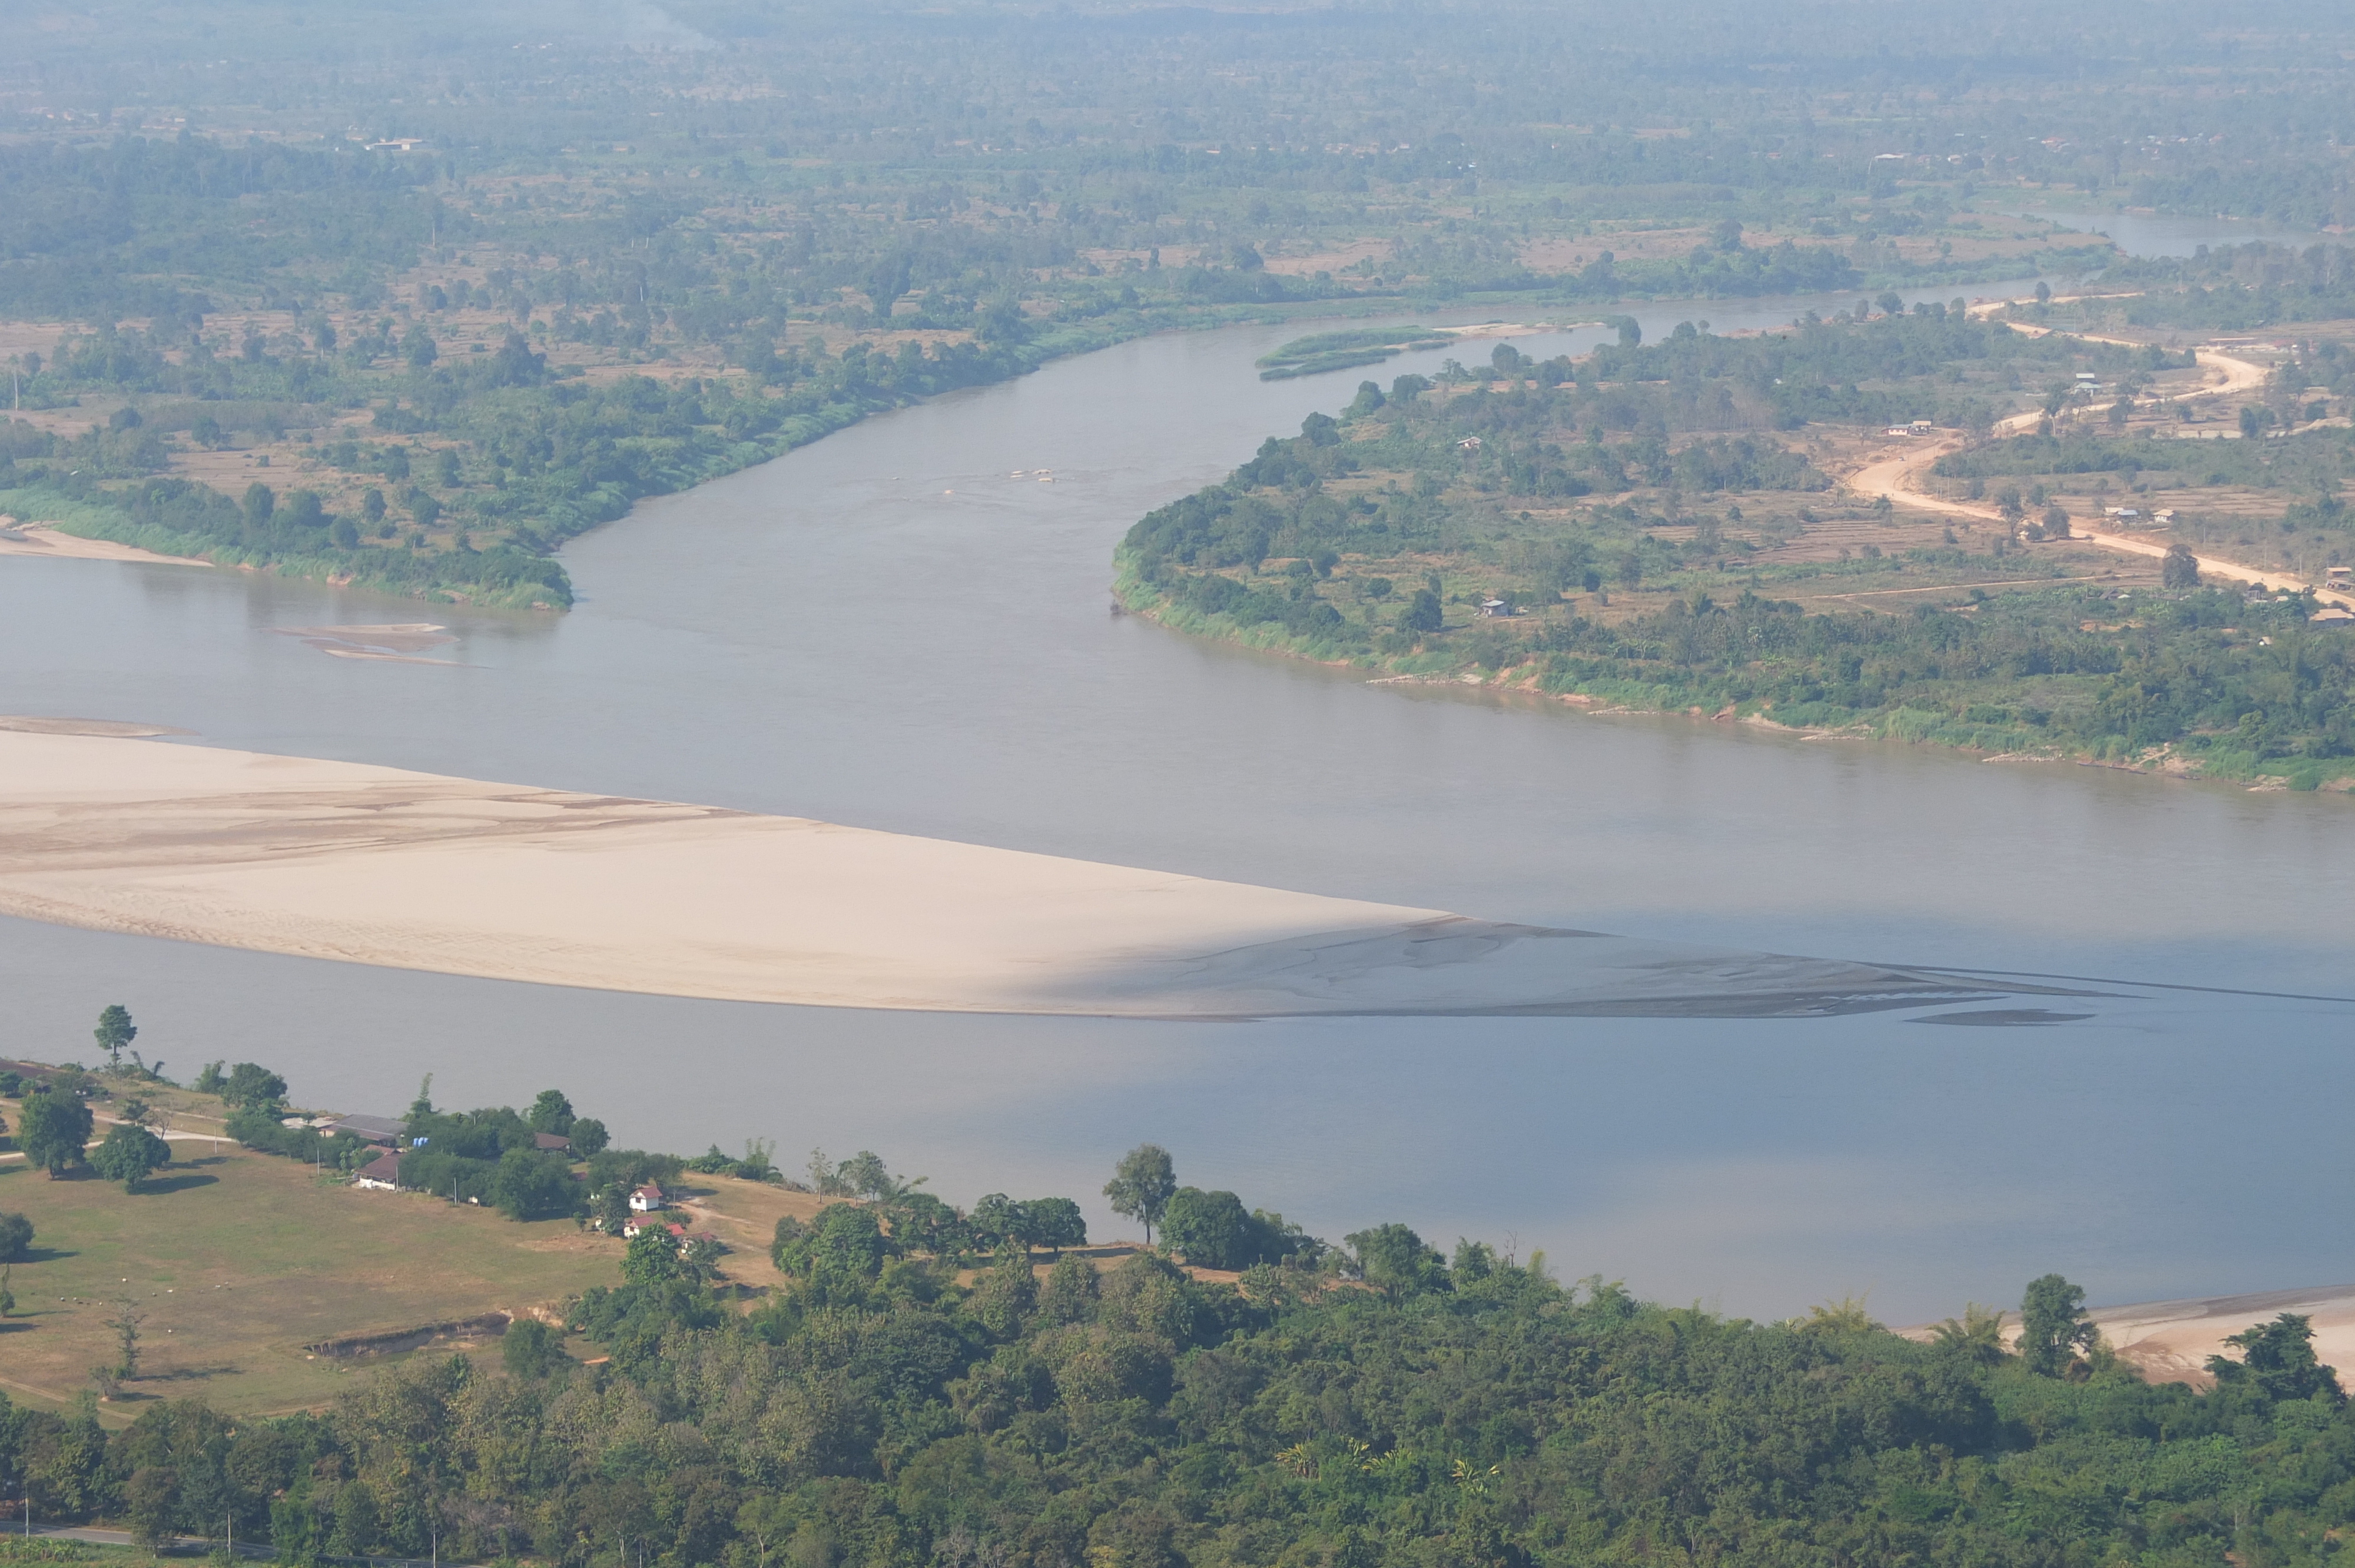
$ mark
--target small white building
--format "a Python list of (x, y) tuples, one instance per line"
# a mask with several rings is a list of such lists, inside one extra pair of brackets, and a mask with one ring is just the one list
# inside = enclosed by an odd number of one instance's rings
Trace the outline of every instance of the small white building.
[(1513, 610), (1509, 602), (1500, 599), (1488, 599), (1482, 602), (1478, 613), (1483, 618), (1501, 618), (1512, 616)]
[(685, 1227), (681, 1224), (648, 1214), (634, 1215), (623, 1224), (620, 1234), (626, 1239), (633, 1239), (650, 1231), (666, 1230), (675, 1236), (685, 1238)]
[(668, 1206), (667, 1198), (658, 1184), (650, 1182), (633, 1191), (627, 1202), (632, 1213), (645, 1213), (660, 1211)]
[(1483, 447), (1482, 439), (1476, 436), (1468, 436), (1456, 442), (1458, 450), (1465, 451), (1477, 451)]

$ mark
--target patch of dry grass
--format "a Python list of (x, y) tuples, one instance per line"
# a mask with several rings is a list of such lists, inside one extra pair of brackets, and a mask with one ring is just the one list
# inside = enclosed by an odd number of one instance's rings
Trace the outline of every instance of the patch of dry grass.
[(56, 1407), (91, 1383), (90, 1370), (114, 1359), (115, 1332), (107, 1326), (126, 1294), (144, 1314), (141, 1379), (103, 1409), (110, 1422), (133, 1419), (144, 1400), (199, 1395), (226, 1412), (282, 1411), (323, 1404), (378, 1361), (313, 1358), (304, 1345), (503, 1311), (517, 1313), (617, 1280), (621, 1243), (583, 1233), (569, 1219), (517, 1224), (486, 1210), (454, 1206), (422, 1195), (358, 1191), (316, 1176), (309, 1166), (237, 1147), (176, 1140), (177, 1160), (137, 1196), (90, 1175), (53, 1181), (16, 1158), (0, 1164), (0, 1209), (25, 1213), (37, 1228), (33, 1259), (12, 1268), (18, 1316), (0, 1326), (0, 1389), (20, 1403)]

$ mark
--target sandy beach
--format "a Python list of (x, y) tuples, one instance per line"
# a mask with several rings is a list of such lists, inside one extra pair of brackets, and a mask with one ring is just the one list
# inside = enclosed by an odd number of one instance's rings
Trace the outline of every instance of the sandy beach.
[(1992, 993), (1966, 981), (1831, 960), (1700, 948), (1307, 894), (677, 802), (603, 797), (336, 762), (127, 738), (119, 721), (0, 721), (0, 914), (111, 931), (453, 974), (659, 994), (846, 1007), (1201, 1018), (1325, 1012), (1804, 1014), (1982, 998)]
[(2207, 1357), (2219, 1353), (2239, 1360), (2239, 1349), (2224, 1345), (2224, 1339), (2287, 1312), (2309, 1317), (2315, 1332), (2314, 1347), (2320, 1362), (2339, 1368), (2342, 1386), (2355, 1384), (2355, 1284), (2095, 1308), (2090, 1315), (2117, 1354), (2141, 1368), (2153, 1382), (2184, 1382), (2205, 1387), (2214, 1380), (2204, 1371)]
[[(2228, 1338), (2286, 1312), (2307, 1317), (2315, 1332), (2314, 1348), (2320, 1362), (2338, 1368), (2342, 1386), (2355, 1385), (2355, 1284), (2096, 1308), (2087, 1313), (2111, 1349), (2154, 1383), (2179, 1382), (2203, 1388), (2214, 1383), (2204, 1364), (2211, 1354), (2239, 1360), (2239, 1350), (2225, 1343)], [(1934, 1330), (1926, 1325), (1898, 1330), (1908, 1337), (1927, 1341)], [(2006, 1318), (2006, 1340), (2016, 1343), (2019, 1325), (2016, 1308)]]
[(0, 556), (18, 556), (83, 559), (201, 567), (210, 567), (210, 563), (198, 559), (164, 555), (108, 540), (85, 538), (61, 532), (52, 525), (38, 524), (17, 524), (14, 519), (0, 515)]

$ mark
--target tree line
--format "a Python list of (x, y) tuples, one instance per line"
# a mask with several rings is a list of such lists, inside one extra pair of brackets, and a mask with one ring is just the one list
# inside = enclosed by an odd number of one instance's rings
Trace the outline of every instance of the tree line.
[(0, 1465), (46, 1520), (112, 1518), (154, 1542), (181, 1531), (269, 1542), (282, 1561), (378, 1553), (479, 1561), (524, 1555), (560, 1564), (965, 1563), (1220, 1568), (1271, 1560), (1490, 1568), (1710, 1554), (1725, 1561), (2081, 1563), (2313, 1560), (2355, 1497), (2355, 1427), (2305, 1319), (2287, 1313), (2232, 1338), (2210, 1393), (2147, 1383), (2103, 1344), (2076, 1287), (2057, 1274), (2030, 1283), (2018, 1319), (1976, 1306), (1919, 1341), (1889, 1333), (1851, 1301), (1773, 1323), (1649, 1304), (1600, 1277), (1565, 1286), (1544, 1265), (1465, 1240), (1447, 1257), (1403, 1224), (1368, 1227), (1316, 1266), (1257, 1264), (1233, 1284), (1208, 1283), (1150, 1249), (1102, 1272), (1068, 1255), (1044, 1270), (1012, 1248), (976, 1273), (928, 1265), (845, 1223), (807, 1239), (788, 1287), (746, 1309), (677, 1272), (589, 1292), (568, 1323), (600, 1356), (584, 1365), (559, 1328), (521, 1320), (493, 1359), (415, 1357), (315, 1414), (230, 1421), (194, 1400), (158, 1402), (110, 1435), (89, 1404), (59, 1414), (0, 1404)]

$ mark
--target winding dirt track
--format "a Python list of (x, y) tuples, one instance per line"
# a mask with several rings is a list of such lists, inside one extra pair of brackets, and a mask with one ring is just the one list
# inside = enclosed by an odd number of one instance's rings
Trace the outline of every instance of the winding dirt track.
[[(1957, 437), (1910, 448), (1858, 470), (1846, 481), (1849, 489), (1866, 496), (1886, 496), (1893, 504), (2001, 524), (2004, 519), (1995, 507), (1938, 496), (1922, 488), (1922, 476), (1933, 463), (1962, 447)], [(2245, 583), (2275, 592), (2312, 591), (2319, 601), (2355, 609), (2355, 598), (2283, 572), (2252, 567), (2221, 557), (2194, 554), (2202, 576)], [(2237, 394), (2262, 385), (2268, 373), (2265, 366), (2208, 350), (2194, 351), (2200, 367), (2218, 371), (2221, 380), (2160, 401), (2187, 402)], [(2073, 537), (2120, 553), (2155, 558), (2164, 557), (2170, 545), (2149, 539), (2088, 529), (2073, 523)], [(1995, 427), (1999, 435), (2016, 435), (2034, 429), (2042, 415), (2034, 409), (2008, 418)], [(2047, 329), (2013, 323), (2012, 329), (2041, 336)], [(2133, 345), (2125, 340), (2082, 334), (2091, 341)], [(1977, 313), (1999, 308), (2004, 301), (1974, 309)]]

